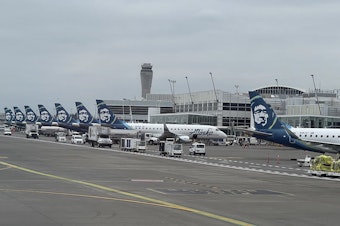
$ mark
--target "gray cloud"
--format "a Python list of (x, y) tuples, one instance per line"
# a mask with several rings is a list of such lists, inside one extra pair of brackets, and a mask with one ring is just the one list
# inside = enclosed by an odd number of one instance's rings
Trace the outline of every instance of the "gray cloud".
[(80, 100), (94, 110), (95, 99), (140, 98), (140, 65), (145, 62), (153, 63), (154, 77), (152, 93), (170, 93), (168, 78), (176, 80), (176, 93), (187, 92), (185, 76), (188, 76), (192, 91), (208, 90), (212, 88), (209, 72), (213, 72), (216, 88), (226, 91), (234, 92), (236, 83), (241, 93), (262, 86), (275, 84), (275, 78), (282, 84), (307, 89), (313, 86), (310, 74), (314, 74), (317, 86), (323, 89), (338, 89), (340, 83), (338, 79), (340, 38), (337, 23), (340, 18), (340, 3), (336, 1), (224, 1), (219, 0), (202, 2), (193, 1), (92, 1), (88, 0), (52, 1), (35, 0), (29, 1), (3, 1), (0, 10), (0, 70), (2, 81), (0, 108), (16, 105), (22, 108), (27, 104), (34, 108), (40, 103), (53, 108), (54, 102), (59, 101), (68, 109), (75, 109), (74, 102)]

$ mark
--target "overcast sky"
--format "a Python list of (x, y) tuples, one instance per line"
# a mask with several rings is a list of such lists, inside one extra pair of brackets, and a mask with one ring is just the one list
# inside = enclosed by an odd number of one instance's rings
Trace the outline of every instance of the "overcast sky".
[(288, 0), (211, 0), (207, 1), (187, 0), (96, 0), (69, 0), (65, 1), (43, 0), (2, 0), (0, 6), (0, 71), (1, 77), (0, 100), (0, 112), (5, 107), (17, 106), (23, 110), (23, 105), (29, 105), (37, 111), (37, 104), (43, 104), (54, 113), (54, 102), (60, 102), (68, 111), (75, 112), (75, 101), (82, 101), (91, 111), (95, 111), (95, 99), (141, 99), (140, 71), (142, 63), (152, 63), (154, 76), (151, 93), (171, 93), (168, 79), (175, 80), (175, 93), (188, 93), (186, 75), (192, 92), (210, 90), (214, 89), (208, 72), (212, 72), (216, 89), (234, 93), (237, 84), (239, 93), (269, 85), (275, 85), (277, 80), (279, 84), (304, 89), (313, 89), (313, 81), (310, 75), (313, 74), (317, 88), (329, 90), (340, 89), (340, 31), (339, 27), (340, 15), (340, 1)]

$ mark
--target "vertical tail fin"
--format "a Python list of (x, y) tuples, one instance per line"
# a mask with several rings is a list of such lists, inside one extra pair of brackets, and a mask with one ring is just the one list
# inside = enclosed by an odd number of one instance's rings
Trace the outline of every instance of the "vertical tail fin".
[(37, 116), (33, 110), (30, 108), (32, 107), (30, 107), (26, 105), (27, 106), (24, 106), (26, 114), (26, 122), (30, 123), (34, 123), (37, 122), (38, 117)]
[(81, 102), (75, 102), (77, 110), (78, 118), (80, 122), (81, 123), (88, 124), (95, 123), (99, 123), (94, 118), (92, 115), (87, 109)]
[(10, 125), (11, 124), (13, 123), (14, 119), (14, 115), (11, 109), (10, 109), (6, 107), (4, 108), (5, 114), (6, 124)]
[(14, 107), (15, 121), (17, 123), (24, 123), (25, 121), (25, 116), (24, 114), (18, 107), (14, 106), (13, 109)]
[(55, 103), (56, 113), (56, 118), (58, 123), (66, 123), (64, 124), (72, 123), (74, 122), (73, 118), (71, 116), (66, 110), (60, 103)]
[(96, 100), (99, 118), (101, 124), (109, 126), (114, 129), (131, 129), (124, 121), (118, 120), (112, 111), (108, 107), (104, 102), (103, 100)]
[(105, 124), (114, 124), (115, 120), (116, 122), (116, 117), (113, 113), (107, 106), (104, 102), (103, 100), (96, 100), (98, 112), (100, 123)]
[(267, 104), (261, 96), (255, 91), (249, 91), (249, 95), (251, 104), (251, 127), (255, 128), (256, 130), (273, 129), (282, 129), (282, 123), (278, 120), (277, 116), (274, 111), (269, 104)]
[(43, 124), (52, 124), (54, 120), (52, 116), (48, 110), (42, 105), (38, 105), (40, 117), (39, 116), (39, 121)]

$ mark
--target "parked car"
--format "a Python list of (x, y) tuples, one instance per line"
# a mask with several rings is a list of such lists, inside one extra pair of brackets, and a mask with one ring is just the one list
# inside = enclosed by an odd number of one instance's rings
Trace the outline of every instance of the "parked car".
[(80, 135), (72, 135), (71, 142), (73, 144), (84, 144), (84, 141), (82, 136)]
[(11, 129), (9, 128), (4, 128), (4, 135), (12, 135)]

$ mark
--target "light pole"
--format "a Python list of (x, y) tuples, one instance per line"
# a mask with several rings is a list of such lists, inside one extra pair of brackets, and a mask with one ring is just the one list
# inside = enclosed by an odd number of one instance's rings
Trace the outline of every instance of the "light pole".
[(317, 91), (314, 79), (314, 75), (311, 75), (313, 82), (315, 94), (316, 99), (319, 110), (319, 114), (321, 115), (321, 110), (318, 98)]
[(216, 100), (217, 105), (219, 101), (217, 95), (214, 82), (212, 73), (210, 71), (209, 74), (210, 74), (213, 86), (215, 96)]
[(123, 120), (125, 120), (125, 100), (127, 99), (123, 98), (123, 110), (122, 108), (123, 112)]
[(173, 111), (176, 112), (176, 108), (175, 97), (175, 85), (173, 85), (177, 82), (174, 80), (168, 79), (172, 95), (173, 105)]

